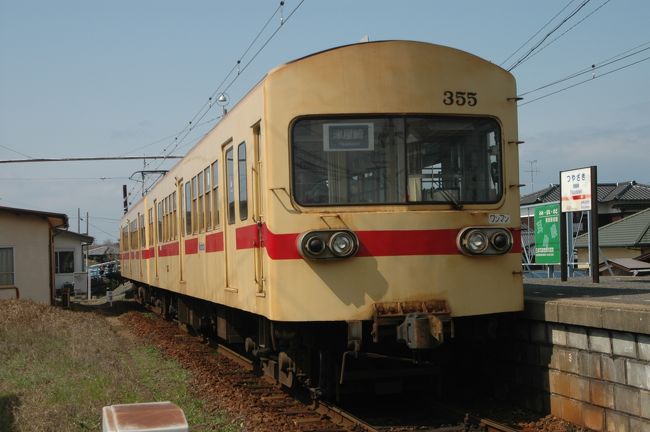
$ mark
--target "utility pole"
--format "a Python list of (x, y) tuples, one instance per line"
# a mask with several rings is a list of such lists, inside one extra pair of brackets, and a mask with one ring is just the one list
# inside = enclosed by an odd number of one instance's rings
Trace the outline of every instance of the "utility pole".
[(531, 183), (531, 193), (534, 193), (534, 175), (540, 171), (536, 169), (537, 162), (539, 161), (535, 160), (531, 160), (527, 161), (529, 164), (529, 169), (524, 172), (530, 173)]

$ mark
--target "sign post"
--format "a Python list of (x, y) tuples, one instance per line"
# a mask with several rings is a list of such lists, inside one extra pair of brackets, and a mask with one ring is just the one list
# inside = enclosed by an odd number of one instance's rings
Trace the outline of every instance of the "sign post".
[[(590, 222), (589, 226), (590, 248), (590, 271), (594, 284), (599, 282), (598, 225), (597, 184), (597, 166), (589, 167), (560, 172), (561, 208), (561, 213), (567, 213), (567, 217), (572, 217), (569, 213), (577, 211), (589, 211)], [(562, 216), (561, 221), (562, 240), (561, 245), (561, 281), (567, 281), (567, 261), (566, 220)]]

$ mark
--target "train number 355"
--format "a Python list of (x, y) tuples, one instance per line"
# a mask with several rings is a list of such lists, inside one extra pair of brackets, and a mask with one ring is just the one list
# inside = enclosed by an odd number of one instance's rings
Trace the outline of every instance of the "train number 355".
[(462, 106), (466, 105), (471, 106), (475, 106), (478, 101), (476, 92), (452, 91), (445, 91), (443, 94), (443, 103), (446, 105), (455, 105)]

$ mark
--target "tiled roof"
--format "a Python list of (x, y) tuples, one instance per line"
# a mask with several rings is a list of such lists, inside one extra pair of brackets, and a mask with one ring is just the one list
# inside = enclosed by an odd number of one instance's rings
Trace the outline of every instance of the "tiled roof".
[[(643, 210), (624, 218), (603, 226), (598, 229), (599, 247), (645, 247), (650, 246), (650, 208)], [(587, 247), (588, 239), (587, 233), (576, 237), (575, 247)]]
[[(597, 187), (598, 195), (598, 201), (601, 203), (616, 201), (630, 202), (641, 201), (646, 201), (650, 202), (650, 185), (640, 184), (633, 181), (616, 183), (599, 183)], [(558, 184), (551, 184), (546, 188), (527, 195), (521, 196), (520, 205), (528, 205), (552, 202), (558, 202), (560, 199), (560, 189)]]

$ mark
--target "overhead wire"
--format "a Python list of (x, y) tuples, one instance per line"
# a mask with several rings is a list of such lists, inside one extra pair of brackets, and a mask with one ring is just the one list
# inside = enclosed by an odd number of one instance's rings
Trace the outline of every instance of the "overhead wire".
[(560, 21), (553, 29), (546, 33), (543, 38), (536, 42), (530, 50), (511, 65), (507, 70), (511, 71), (521, 64), (524, 60), (530, 56), (540, 45), (554, 33), (563, 25), (574, 16), (592, 0), (585, 0), (567, 16)]
[(541, 32), (545, 28), (559, 16), (563, 12), (573, 3), (577, 0), (570, 0), (567, 4), (548, 21), (535, 33), (531, 36), (512, 53), (498, 65), (502, 66), (511, 58), (517, 53)]
[[(519, 98), (527, 95), (558, 84), (572, 79), (587, 73), (593, 73), (597, 70), (623, 60), (641, 53), (645, 51), (650, 50), (650, 46), (639, 50), (642, 46), (650, 45), (650, 41), (630, 49), (597, 63), (592, 64), (591, 66), (580, 70), (562, 78), (528, 91), (518, 94)], [(628, 53), (638, 48), (637, 52)]]
[[(225, 93), (271, 40), (304, 2), (304, 0), (301, 0), (285, 19), (282, 15), (283, 7), (285, 2), (281, 1), (279, 5), (265, 23), (237, 60), (234, 65), (219, 84), (208, 99), (181, 131), (168, 146), (163, 149), (163, 153), (170, 155), (179, 148), (184, 147), (183, 142), (195, 127), (193, 125), (202, 120), (212, 108), (215, 104), (215, 97)], [(280, 15), (280, 24), (255, 53), (242, 69), (241, 64), (243, 60), (256, 43), (272, 21), (277, 15), (279, 11)], [(160, 168), (165, 162), (165, 158), (158, 162), (156, 169)], [(152, 183), (146, 190), (150, 189), (160, 178), (159, 175)], [(223, 86), (231, 77), (236, 71), (236, 73), (225, 89)], [(129, 194), (138, 186), (135, 183), (131, 188)], [(145, 168), (150, 164), (145, 163)], [(217, 119), (222, 118), (220, 115)]]
[(33, 159), (33, 157), (32, 157), (14, 149), (8, 147), (0, 144), (0, 147), (20, 155), (29, 159)]
[(521, 63), (522, 65), (534, 57), (556, 41), (590, 17), (599, 10), (612, 0), (607, 0), (573, 25), (556, 37), (548, 42), (536, 51), (523, 61)]
[[(258, 40), (271, 21), (279, 12), (282, 14), (282, 9), (284, 5), (284, 1), (280, 1), (280, 6), (277, 8), (239, 58), (236, 63), (226, 76), (220, 83), (209, 99), (210, 102), (203, 105), (184, 130), (184, 134), (179, 141), (178, 136), (174, 140), (173, 146), (168, 152), (166, 147), (163, 151), (170, 154), (180, 147), (182, 143), (192, 129), (192, 127), (188, 125), (195, 121), (200, 121), (204, 118), (214, 105), (213, 99), (219, 94), (223, 94), (228, 91), (241, 75), (270, 42), (301, 6), (305, 0), (301, 0), (291, 11), (286, 18), (281, 16), (280, 23), (276, 28), (260, 47), (246, 63), (242, 68), (241, 64), (242, 60)], [(162, 176), (158, 176), (145, 190), (150, 189)], [(227, 85), (223, 87), (235, 70), (237, 73)], [(166, 159), (162, 159), (158, 164), (156, 169), (160, 168), (164, 163)]]
[(619, 71), (643, 62), (649, 60), (650, 60), (650, 56), (642, 59), (626, 65), (620, 67), (599, 75), (596, 75), (591, 78), (578, 82), (555, 91), (536, 98), (526, 102), (518, 105), (520, 107), (548, 97), (559, 93), (583, 84)]

